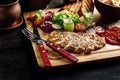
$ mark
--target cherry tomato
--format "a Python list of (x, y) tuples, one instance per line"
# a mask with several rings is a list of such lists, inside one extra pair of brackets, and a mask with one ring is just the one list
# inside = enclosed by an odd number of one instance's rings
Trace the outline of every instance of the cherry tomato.
[(79, 32), (83, 32), (85, 29), (85, 24), (83, 23), (77, 23), (74, 28), (75, 28), (75, 31)]
[(37, 27), (39, 27), (43, 22), (43, 18), (41, 16), (40, 18), (36, 18), (33, 22), (33, 24)]
[(28, 19), (32, 20), (35, 15), (35, 13), (33, 12), (29, 14)]

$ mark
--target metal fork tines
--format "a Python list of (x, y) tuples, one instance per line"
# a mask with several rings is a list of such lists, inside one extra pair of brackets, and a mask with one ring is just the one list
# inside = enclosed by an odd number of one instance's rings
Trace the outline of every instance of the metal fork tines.
[(23, 33), (29, 40), (34, 41), (37, 43), (39, 52), (40, 52), (40, 55), (43, 61), (44, 67), (51, 67), (51, 64), (49, 58), (47, 54), (47, 52), (44, 47), (43, 42), (43, 40), (42, 40), (35, 34), (30, 31), (26, 28), (25, 28), (21, 30)]
[(37, 41), (39, 39), (37, 35), (33, 33), (26, 28), (25, 28), (21, 30), (27, 38), (33, 41)]

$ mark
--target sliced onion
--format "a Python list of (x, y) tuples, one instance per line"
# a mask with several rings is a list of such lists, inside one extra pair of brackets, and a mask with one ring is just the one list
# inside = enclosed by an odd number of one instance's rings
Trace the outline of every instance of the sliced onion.
[(102, 33), (106, 30), (101, 26), (97, 26), (95, 29), (95, 31), (97, 34)]
[(62, 27), (60, 25), (56, 24), (52, 24), (52, 27), (55, 29), (62, 29)]
[(44, 21), (46, 25), (47, 23), (52, 24), (52, 22), (50, 21)]
[(51, 11), (46, 12), (44, 13), (44, 17), (45, 21), (51, 21), (52, 20), (53, 12)]
[(85, 31), (87, 32), (85, 33), (94, 34), (96, 33), (94, 28), (89, 28)]

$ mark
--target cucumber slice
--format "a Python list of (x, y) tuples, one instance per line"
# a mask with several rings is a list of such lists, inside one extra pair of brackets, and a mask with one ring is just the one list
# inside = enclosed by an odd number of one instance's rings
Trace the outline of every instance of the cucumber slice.
[(84, 14), (84, 23), (87, 25), (92, 23), (94, 19), (93, 16), (92, 12), (88, 12)]
[(73, 23), (72, 19), (68, 18), (67, 19), (63, 19), (63, 22), (64, 30), (70, 31), (74, 31), (74, 21)]

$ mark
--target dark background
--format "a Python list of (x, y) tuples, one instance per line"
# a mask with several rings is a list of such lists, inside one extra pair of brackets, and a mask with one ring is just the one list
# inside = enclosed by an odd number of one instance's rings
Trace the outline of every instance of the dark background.
[[(21, 29), (25, 27), (26, 26), (24, 22), (22, 25), (14, 29), (8, 30), (1, 30), (0, 33), (0, 80), (120, 80), (120, 60), (119, 58), (108, 60), (98, 62), (82, 64), (72, 65), (66, 66), (62, 66), (54, 68), (48, 69), (44, 68), (40, 68), (37, 63), (35, 57), (31, 44), (31, 42), (22, 34)], [(21, 2), (22, 0), (20, 2), (20, 3), (22, 7), (22, 13), (25, 13), (23, 12), (28, 10), (23, 6), (28, 6), (23, 4), (25, 2)], [(51, 4), (50, 6), (53, 7), (57, 7), (55, 6)], [(22, 17), (22, 14), (21, 15)]]

